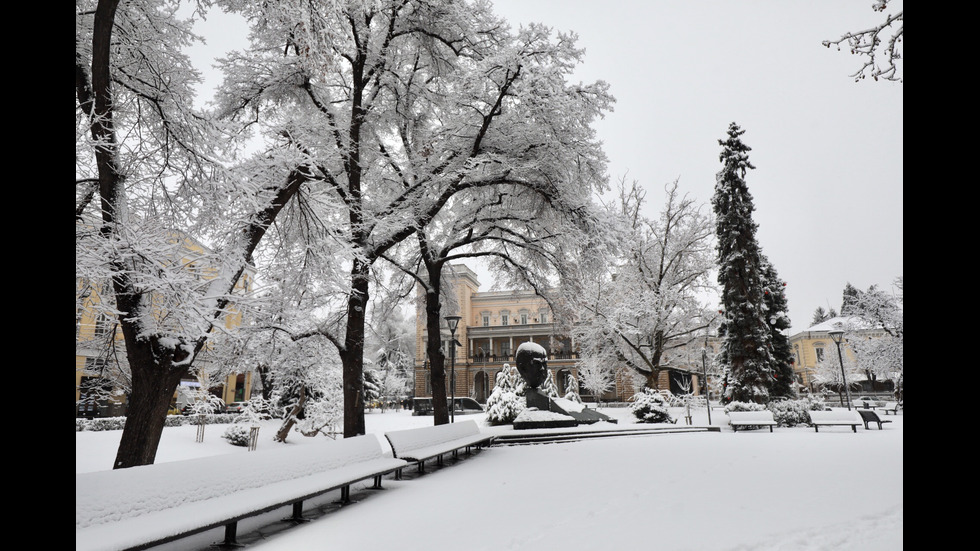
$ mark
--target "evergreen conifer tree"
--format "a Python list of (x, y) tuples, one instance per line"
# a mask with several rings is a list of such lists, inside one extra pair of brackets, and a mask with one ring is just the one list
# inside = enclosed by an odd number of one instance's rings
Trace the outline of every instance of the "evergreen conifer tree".
[(578, 390), (578, 383), (576, 379), (570, 376), (567, 380), (565, 392), (563, 398), (567, 400), (573, 401), (579, 403), (583, 403)]
[(549, 369), (544, 382), (540, 385), (538, 389), (542, 394), (551, 398), (561, 398), (558, 387), (554, 380), (553, 372)]
[(816, 325), (825, 321), (830, 318), (827, 313), (822, 307), (818, 307), (815, 311), (811, 320), (811, 326)]
[(856, 308), (859, 298), (860, 291), (847, 281), (842, 294), (842, 302), (841, 313), (846, 316), (853, 315), (854, 309)]
[(503, 369), (497, 374), (495, 386), (491, 394), (488, 398), (486, 406), (488, 422), (492, 425), (509, 424), (526, 408), (525, 385), (516, 368), (504, 363)]
[(770, 390), (771, 397), (777, 397), (797, 398), (794, 384), (795, 376), (793, 366), (793, 355), (788, 336), (783, 332), (791, 327), (791, 323), (788, 313), (788, 303), (785, 292), (785, 283), (779, 277), (771, 263), (763, 254), (764, 302), (767, 308), (769, 329), (772, 342), (774, 362), (773, 375), (775, 379)]
[(747, 170), (755, 167), (749, 161), (748, 153), (751, 149), (741, 141), (740, 136), (745, 132), (735, 123), (730, 123), (727, 140), (718, 140), (723, 147), (720, 159), (724, 167), (717, 175), (712, 205), (716, 216), (716, 232), (719, 267), (718, 281), (722, 288), (723, 317), (720, 329), (723, 340), (720, 360), (728, 373), (723, 399), (726, 403), (732, 401), (766, 403), (769, 399), (769, 390), (772, 384), (774, 360), (771, 334), (767, 318), (764, 291), (766, 283), (763, 273), (763, 259), (756, 237), (757, 227), (752, 218), (754, 206), (744, 178)]

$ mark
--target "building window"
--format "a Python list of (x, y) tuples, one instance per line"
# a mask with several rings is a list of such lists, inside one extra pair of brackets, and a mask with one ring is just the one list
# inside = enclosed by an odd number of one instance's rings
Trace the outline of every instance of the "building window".
[(545, 312), (541, 312), (540, 311), (539, 316), (540, 323), (545, 324), (543, 323), (548, 323), (548, 314)]
[(501, 311), (501, 325), (505, 326), (509, 325), (509, 311)]
[(817, 363), (822, 363), (824, 360), (824, 349), (819, 347), (815, 349)]
[(524, 313), (520, 313), (520, 324), (524, 325), (528, 324), (528, 314)]
[(97, 316), (95, 324), (95, 337), (98, 339), (104, 338), (110, 335), (114, 330), (114, 319), (104, 313), (100, 312)]
[(487, 313), (482, 316), (482, 325), (487, 328), (490, 324), (490, 317)]

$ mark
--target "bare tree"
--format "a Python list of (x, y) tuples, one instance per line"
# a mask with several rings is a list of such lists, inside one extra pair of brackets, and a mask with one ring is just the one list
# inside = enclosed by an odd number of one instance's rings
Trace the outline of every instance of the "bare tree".
[(618, 210), (609, 217), (619, 221), (619, 252), (611, 256), (605, 272), (591, 281), (576, 308), (581, 316), (573, 330), (585, 357), (604, 358), (603, 362), (623, 364), (646, 380), (645, 385), (653, 390), (659, 388), (659, 374), (666, 368), (664, 357), (668, 351), (684, 347), (704, 333), (713, 318), (705, 302), (712, 290), (710, 274), (714, 266), (712, 243), (713, 221), (693, 199), (680, 195), (676, 181), (666, 187), (665, 204), (657, 220), (646, 219), (642, 214), (646, 194), (635, 182), (628, 188), (621, 182)]
[[(890, 14), (886, 14), (883, 21), (867, 29), (846, 33), (836, 40), (826, 40), (821, 43), (826, 47), (837, 46), (838, 52), (845, 43), (851, 54), (861, 56), (864, 60), (860, 69), (851, 75), (857, 81), (870, 76), (876, 81), (880, 79), (903, 82), (902, 60), (903, 42), (903, 10)], [(872, 5), (872, 9), (877, 12), (884, 12), (892, 0), (875, 0)]]
[(536, 25), (512, 34), (484, 3), (467, 4), (445, 0), (426, 2), (383, 0), (379, 2), (246, 4), (243, 8), (255, 28), (251, 50), (228, 58), (226, 84), (218, 95), (225, 113), (241, 121), (253, 121), (277, 148), (269, 153), (276, 166), (304, 175), (326, 233), (344, 243), (347, 252), (338, 261), (347, 269), (346, 305), (336, 310), (330, 325), (320, 323), (316, 329), (336, 346), (344, 367), (344, 436), (364, 434), (363, 363), (372, 266), (400, 243), (434, 221), (454, 196), (467, 190), (532, 181), (560, 183), (572, 159), (578, 172), (602, 171), (591, 153), (598, 143), (586, 122), (600, 114), (610, 102), (603, 83), (587, 86), (567, 86), (562, 80), (580, 53), (568, 35), (552, 41), (546, 28)]
[[(193, 86), (199, 78), (180, 49), (194, 39), (188, 23), (175, 18), (176, 5), (162, 1), (87, 0), (76, 2), (76, 251), (81, 252), (75, 277), (106, 282), (108, 303), (122, 330), (132, 381), (127, 419), (113, 468), (122, 468), (153, 463), (170, 402), (180, 379), (193, 374), (194, 364), (216, 330), (220, 330), (239, 283), (253, 252), (282, 208), (307, 178), (301, 169), (283, 171), (259, 189), (225, 171), (220, 148), (230, 141), (222, 126), (192, 108)], [(200, 230), (212, 246), (194, 247), (186, 232)]]

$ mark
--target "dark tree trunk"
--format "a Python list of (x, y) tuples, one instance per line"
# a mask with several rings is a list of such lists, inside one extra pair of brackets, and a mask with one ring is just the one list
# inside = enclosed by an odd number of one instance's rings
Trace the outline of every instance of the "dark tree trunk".
[(370, 264), (360, 260), (355, 260), (351, 274), (351, 290), (348, 301), (345, 345), (341, 355), (343, 374), (344, 416), (344, 438), (365, 434), (363, 387), (363, 363), (366, 310), (368, 302)]
[(429, 361), (434, 419), (434, 425), (445, 424), (449, 422), (449, 415), (445, 363), (445, 356), (443, 352), (441, 339), (440, 300), (441, 291), (439, 277), (439, 270), (437, 269), (434, 275), (430, 269), (430, 286), (426, 293), (426, 323), (427, 335), (426, 350)]
[(165, 423), (168, 410), (185, 369), (160, 367), (152, 358), (152, 340), (137, 342), (133, 339), (127, 338), (127, 355), (132, 375), (132, 387), (126, 421), (112, 469), (118, 469), (153, 464)]

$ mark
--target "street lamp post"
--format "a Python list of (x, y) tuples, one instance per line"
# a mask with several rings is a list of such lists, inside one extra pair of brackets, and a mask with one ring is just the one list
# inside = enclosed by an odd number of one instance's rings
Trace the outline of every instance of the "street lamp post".
[(848, 385), (847, 386), (846, 376), (843, 363), (841, 351), (840, 347), (844, 333), (842, 330), (834, 330), (828, 332), (830, 337), (836, 343), (840, 363), (843, 383), (847, 399), (847, 409), (850, 411), (851, 398)]
[(711, 415), (710, 394), (708, 388), (708, 381), (706, 365), (706, 347), (702, 349), (702, 363), (704, 382), (705, 396), (705, 400), (707, 408), (708, 424), (711, 425)]
[(450, 345), (451, 365), (450, 386), (451, 392), (450, 411), (451, 423), (454, 423), (455, 399), (455, 348), (456, 344), (455, 333), (461, 318), (462, 317), (453, 315), (455, 316), (444, 316), (451, 334)]

